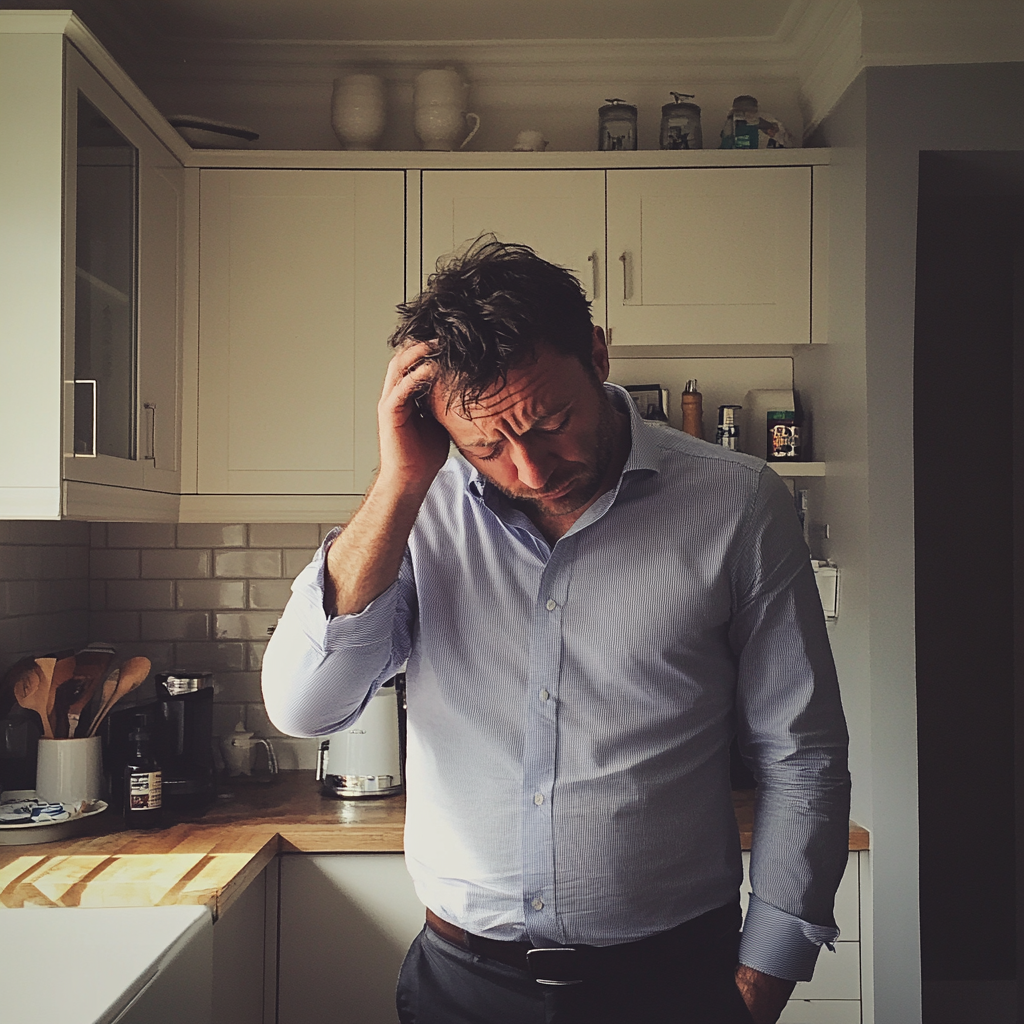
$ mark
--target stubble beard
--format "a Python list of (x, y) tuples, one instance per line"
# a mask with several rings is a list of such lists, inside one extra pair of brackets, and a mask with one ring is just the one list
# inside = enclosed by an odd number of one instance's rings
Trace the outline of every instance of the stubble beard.
[(616, 429), (616, 414), (610, 401), (602, 389), (601, 396), (603, 400), (594, 439), (593, 457), (588, 463), (579, 463), (579, 469), (570, 473), (568, 477), (548, 482), (548, 491), (556, 491), (571, 482), (573, 487), (567, 493), (556, 498), (532, 497), (529, 492), (511, 490), (491, 481), (496, 488), (524, 511), (542, 518), (552, 518), (572, 514), (587, 505), (597, 494), (603, 483), (615, 453)]

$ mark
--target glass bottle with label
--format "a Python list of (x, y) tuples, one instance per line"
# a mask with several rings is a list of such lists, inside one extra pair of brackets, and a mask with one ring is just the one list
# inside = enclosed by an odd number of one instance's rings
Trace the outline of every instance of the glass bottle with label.
[(738, 450), (739, 444), (739, 425), (737, 419), (737, 413), (743, 408), (739, 405), (727, 404), (719, 406), (719, 412), (718, 425), (716, 431), (716, 444), (731, 450)]
[(144, 829), (160, 827), (162, 820), (162, 770), (153, 753), (151, 737), (147, 729), (147, 715), (141, 714), (135, 717), (135, 730), (128, 736), (132, 751), (124, 768), (124, 794), (123, 813), (126, 827), (130, 829)]

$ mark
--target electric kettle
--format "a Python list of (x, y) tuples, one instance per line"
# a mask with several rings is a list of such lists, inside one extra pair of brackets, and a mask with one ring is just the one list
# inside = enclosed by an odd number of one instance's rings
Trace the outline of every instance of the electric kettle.
[(400, 675), (384, 684), (369, 702), (360, 717), (348, 728), (329, 737), (321, 743), (316, 775), (325, 794), (346, 798), (384, 797), (401, 793), (403, 788), (404, 736), (404, 676)]

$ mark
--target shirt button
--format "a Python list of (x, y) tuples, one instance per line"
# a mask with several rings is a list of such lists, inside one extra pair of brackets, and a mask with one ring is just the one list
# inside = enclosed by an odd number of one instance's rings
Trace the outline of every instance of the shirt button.
[(548, 701), (550, 697), (550, 693), (546, 689), (542, 689), (539, 693), (539, 696), (542, 701)]
[(546, 603), (546, 609), (549, 611), (553, 611), (557, 607), (557, 603), (553, 599), (549, 599)]
[(536, 793), (533, 798), (535, 805), (540, 806), (544, 801), (544, 796), (540, 793)]
[(531, 903), (532, 909), (539, 911), (543, 909), (544, 905), (543, 901), (539, 898), (534, 898)]

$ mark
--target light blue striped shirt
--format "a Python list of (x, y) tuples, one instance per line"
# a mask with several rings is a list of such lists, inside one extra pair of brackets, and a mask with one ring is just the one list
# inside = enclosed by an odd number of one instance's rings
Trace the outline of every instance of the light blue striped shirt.
[(846, 727), (815, 581), (788, 489), (763, 462), (642, 421), (624, 391), (608, 385), (614, 402), (630, 411), (633, 444), (620, 478), (554, 545), (461, 457), (450, 458), (431, 486), (411, 534), (398, 580), (359, 614), (329, 618), (323, 611), (324, 547), (299, 578), (264, 660), (263, 691), (271, 719), (288, 734), (325, 735), (348, 727), (382, 683), (407, 661), (408, 713), (406, 860), (420, 899), (438, 915), (478, 935), (543, 944), (618, 944), (663, 931), (735, 899), (741, 879), (740, 850), (729, 785), (729, 748), (733, 734), (758, 781), (750, 901), (741, 948), (741, 962), (779, 977), (809, 980), (821, 944), (834, 940), (833, 897), (847, 860), (849, 787)]

